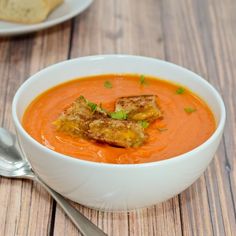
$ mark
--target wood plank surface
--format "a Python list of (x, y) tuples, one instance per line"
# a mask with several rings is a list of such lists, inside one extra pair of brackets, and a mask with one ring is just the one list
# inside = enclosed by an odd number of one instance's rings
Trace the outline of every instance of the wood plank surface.
[[(201, 75), (214, 85), (219, 91), (224, 99), (227, 111), (227, 119), (224, 136), (221, 144), (214, 159), (203, 175), (189, 188), (179, 195), (163, 203), (148, 208), (125, 213), (109, 213), (96, 211), (73, 203), (71, 203), (109, 235), (119, 236), (180, 235), (236, 235), (236, 119), (236, 98), (235, 94), (236, 86), (236, 26), (236, 0), (230, 0), (145, 0), (112, 0), (108, 1), (96, 0), (89, 9), (75, 18), (63, 24), (41, 32), (21, 37), (0, 39), (0, 125), (14, 131), (11, 118), (11, 104), (13, 96), (18, 86), (30, 75), (46, 66), (68, 58), (97, 54), (121, 53), (143, 55), (167, 60), (183, 66)], [(57, 236), (66, 235), (81, 235), (61, 209), (39, 185), (25, 180), (11, 180), (0, 178), (0, 235), (53, 235)]]

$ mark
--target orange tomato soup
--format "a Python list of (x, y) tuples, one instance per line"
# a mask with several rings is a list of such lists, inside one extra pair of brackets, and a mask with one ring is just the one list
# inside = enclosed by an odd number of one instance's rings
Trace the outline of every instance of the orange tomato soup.
[[(144, 163), (157, 161), (174, 157), (194, 149), (208, 139), (213, 133), (216, 127), (214, 117), (211, 111), (204, 101), (187, 89), (167, 81), (145, 76), (145, 81), (140, 80), (140, 75), (121, 74), (121, 75), (112, 74), (110, 75), (100, 75), (77, 79), (61, 84), (48, 90), (36, 98), (25, 111), (22, 122), (25, 129), (32, 137), (45, 146), (57, 152), (65, 154), (72, 157), (95, 162), (122, 164)], [(110, 111), (114, 110), (115, 100), (124, 96), (151, 94), (158, 96), (158, 104), (163, 113), (163, 119), (156, 119), (145, 131), (150, 135), (146, 143), (142, 146), (135, 148), (120, 148), (90, 141), (58, 131), (52, 123), (55, 121), (65, 108), (69, 106), (76, 98), (82, 95), (90, 101), (98, 104), (102, 103), (103, 107)], [(112, 88), (104, 85), (107, 80), (112, 84)]]

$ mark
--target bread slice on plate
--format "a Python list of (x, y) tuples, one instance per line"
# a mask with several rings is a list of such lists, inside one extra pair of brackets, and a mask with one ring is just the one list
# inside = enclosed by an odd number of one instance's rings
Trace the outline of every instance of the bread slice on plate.
[(20, 23), (24, 23), (29, 24), (38, 23), (46, 19), (49, 13), (63, 2), (63, 0), (0, 0), (0, 19), (3, 20), (15, 22)]

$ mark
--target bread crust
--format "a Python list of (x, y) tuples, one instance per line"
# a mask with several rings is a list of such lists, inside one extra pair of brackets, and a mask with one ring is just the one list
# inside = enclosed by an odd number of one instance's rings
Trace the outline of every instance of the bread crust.
[(95, 119), (106, 118), (108, 115), (102, 110), (97, 109), (93, 111), (89, 105), (89, 101), (87, 100), (82, 96), (81, 96), (75, 100), (71, 105), (64, 110), (64, 111), (54, 123), (54, 124), (58, 130), (66, 132), (71, 135), (77, 135), (83, 137), (87, 136), (87, 131), (90, 127), (88, 126), (91, 121)]
[(19, 0), (21, 1), (15, 0), (0, 0), (0, 19), (3, 20), (18, 23), (30, 24), (39, 23), (46, 19), (50, 12), (60, 5), (61, 3), (62, 5), (63, 0)]
[(128, 116), (128, 119), (132, 120), (137, 121), (145, 120), (150, 122), (158, 118), (162, 117), (162, 113), (157, 104), (157, 96), (155, 95), (142, 95), (138, 96), (134, 96), (122, 97), (117, 100), (116, 103), (115, 107), (116, 111), (118, 111), (122, 110), (126, 112)]
[(131, 121), (123, 120), (116, 120), (109, 118), (101, 118), (103, 119), (98, 119), (94, 120), (90, 123), (89, 124), (89, 128), (87, 133), (88, 137), (97, 141), (102, 142), (109, 144), (113, 146), (123, 147), (127, 148), (132, 147), (137, 147), (143, 144), (145, 140), (146, 140), (148, 136), (144, 133), (144, 129), (137, 123)]

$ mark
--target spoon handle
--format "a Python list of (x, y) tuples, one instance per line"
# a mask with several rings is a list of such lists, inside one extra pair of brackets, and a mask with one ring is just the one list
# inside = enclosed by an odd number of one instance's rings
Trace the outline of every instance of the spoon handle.
[(65, 212), (67, 215), (78, 228), (83, 235), (86, 236), (104, 236), (108, 235), (106, 234), (88, 219), (73, 207), (66, 201), (64, 197), (63, 197), (59, 194), (53, 190), (49, 187), (43, 182), (38, 178), (36, 178), (36, 181), (40, 183), (51, 195)]

